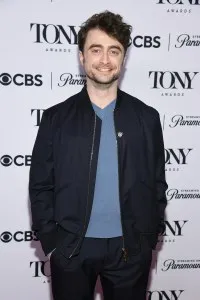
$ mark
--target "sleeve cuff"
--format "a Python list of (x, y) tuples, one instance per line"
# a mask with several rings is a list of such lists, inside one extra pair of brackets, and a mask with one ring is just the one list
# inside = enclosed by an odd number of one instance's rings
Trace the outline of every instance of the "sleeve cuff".
[(47, 233), (40, 233), (38, 236), (41, 243), (41, 245), (45, 255), (49, 254), (51, 252), (56, 248), (57, 234), (57, 228), (53, 229), (53, 230)]

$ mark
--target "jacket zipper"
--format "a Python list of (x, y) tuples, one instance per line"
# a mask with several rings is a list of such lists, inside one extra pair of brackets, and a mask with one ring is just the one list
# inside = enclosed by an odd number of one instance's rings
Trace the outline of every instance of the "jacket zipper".
[(120, 169), (119, 156), (120, 158), (119, 153), (118, 138), (117, 131), (115, 121), (115, 116), (116, 108), (114, 111), (114, 123), (116, 138), (116, 143), (118, 159), (118, 179), (119, 195), (120, 211), (121, 222), (122, 228), (122, 248), (123, 258), (125, 262), (127, 262), (128, 256), (128, 255), (127, 251), (125, 247), (124, 234), (123, 222), (122, 215), (122, 210), (121, 199), (120, 201), (121, 197), (120, 180)]
[(94, 125), (93, 129), (92, 146), (90, 156), (89, 169), (88, 184), (87, 191), (87, 195), (86, 208), (85, 213), (84, 224), (82, 234), (77, 243), (75, 247), (69, 257), (69, 260), (72, 257), (79, 245), (82, 237), (84, 237), (84, 235), (86, 227), (87, 212), (89, 199), (90, 185), (91, 169), (93, 156), (94, 150), (95, 133), (96, 131), (96, 113), (95, 115)]

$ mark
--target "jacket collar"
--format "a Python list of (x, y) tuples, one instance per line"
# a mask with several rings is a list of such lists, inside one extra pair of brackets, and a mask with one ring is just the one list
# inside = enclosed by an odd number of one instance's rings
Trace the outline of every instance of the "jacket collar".
[[(79, 95), (80, 100), (79, 103), (81, 106), (81, 108), (92, 111), (94, 111), (93, 108), (91, 101), (88, 94), (86, 85), (85, 85), (80, 92)], [(117, 97), (116, 101), (115, 110), (118, 110), (122, 102), (123, 98), (123, 93), (118, 87), (117, 92)]]

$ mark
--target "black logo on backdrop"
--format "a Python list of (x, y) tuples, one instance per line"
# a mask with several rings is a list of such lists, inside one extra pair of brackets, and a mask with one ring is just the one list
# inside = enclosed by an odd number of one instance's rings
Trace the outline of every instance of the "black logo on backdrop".
[(36, 237), (35, 232), (31, 231), (18, 231), (14, 233), (8, 232), (10, 231), (6, 231), (0, 234), (0, 240), (5, 243), (8, 243), (12, 241), (19, 242), (24, 242), (22, 241), (28, 242), (33, 241), (31, 240), (38, 241), (38, 239)]
[(31, 115), (34, 119), (34, 126), (39, 126), (42, 118), (42, 115), (44, 111), (44, 109), (31, 109)]
[[(30, 26), (30, 30), (34, 32), (35, 36), (34, 41), (34, 43), (45, 43), (51, 45), (62, 45), (66, 44), (71, 45), (77, 45), (78, 43), (78, 31), (80, 30), (80, 26), (65, 25), (45, 24), (31, 23)], [(141, 47), (148, 48), (159, 48), (160, 46), (160, 36), (148, 36), (150, 35), (144, 36), (139, 35), (132, 38), (130, 45), (132, 44), (136, 47), (141, 48)]]
[(197, 189), (180, 189), (182, 190), (174, 189), (168, 189), (166, 193), (167, 200), (170, 201), (174, 199), (200, 199), (200, 191)]
[(165, 171), (180, 171), (179, 166), (183, 166), (188, 164), (189, 157), (193, 148), (180, 148), (176, 149), (168, 148), (169, 149), (165, 149)]
[(183, 236), (183, 228), (188, 221), (189, 220), (183, 220), (181, 221), (176, 220), (169, 222), (170, 221), (165, 221), (165, 230), (162, 234), (162, 236), (172, 236), (170, 235), (177, 236)]
[(187, 157), (190, 152), (191, 151), (194, 149), (190, 148), (186, 149), (182, 148), (176, 149), (172, 149), (168, 148), (170, 149), (165, 149), (165, 163), (168, 164), (174, 164), (172, 163), (181, 164), (187, 164)]
[[(190, 13), (192, 12), (192, 10), (187, 8), (190, 7), (195, 7), (195, 5), (200, 5), (200, 0), (157, 0), (156, 4), (163, 4), (165, 6), (164, 4), (166, 4), (168, 14), (169, 13), (179, 13), (183, 14)], [(189, 5), (191, 6), (188, 6)]]
[(71, 52), (72, 47), (67, 49), (62, 47), (77, 45), (78, 41), (78, 31), (80, 30), (80, 26), (69, 25), (65, 25), (45, 24), (31, 23), (30, 26), (30, 31), (33, 33), (34, 37), (33, 42), (39, 44), (43, 44), (51, 48), (46, 48), (46, 51), (65, 52)]
[(163, 90), (169, 91), (171, 93), (163, 93), (160, 95), (165, 96), (178, 96), (185, 95), (182, 93), (181, 95), (180, 91), (190, 90), (194, 89), (194, 84), (195, 78), (199, 72), (187, 72), (167, 71), (149, 71), (149, 77), (151, 80), (152, 85), (151, 86), (152, 89)]
[(183, 237), (183, 231), (184, 233), (185, 224), (189, 221), (187, 220), (178, 220), (170, 221), (166, 220), (165, 223), (165, 230), (159, 235), (158, 242), (166, 243), (171, 243), (175, 242), (175, 238), (179, 237)]
[(196, 5), (200, 5), (200, 0), (158, 0), (157, 4), (173, 4), (171, 5), (179, 4), (183, 5), (183, 4), (187, 5), (185, 4)]
[(66, 25), (66, 26), (50, 24), (45, 24), (31, 23), (30, 26), (30, 30), (34, 32), (34, 43), (39, 43), (56, 44), (60, 44), (58, 45), (64, 44), (77, 45), (78, 41), (78, 32), (80, 28), (79, 26)]
[(130, 45), (132, 44), (134, 47), (139, 48), (160, 48), (161, 44), (161, 40), (160, 42), (161, 37), (159, 36), (143, 36), (139, 35), (132, 38)]
[(199, 259), (185, 260), (175, 260), (170, 258), (170, 259), (165, 260), (161, 269), (163, 271), (174, 270), (178, 270), (199, 269), (200, 267), (200, 261)]
[(9, 86), (7, 85), (13, 84), (19, 86), (40, 86), (43, 84), (42, 79), (42, 75), (38, 74), (34, 75), (30, 74), (22, 74), (18, 73), (14, 75), (11, 76), (10, 74), (6, 73), (1, 73), (0, 76), (0, 84), (4, 86)]
[(179, 126), (183, 127), (187, 126), (188, 127), (196, 127), (200, 126), (200, 116), (185, 116), (185, 117), (182, 115), (174, 115), (171, 119), (171, 121), (169, 125), (170, 128), (174, 128)]
[(147, 291), (147, 300), (180, 300), (181, 298), (180, 296), (183, 294), (184, 290), (171, 290), (167, 291), (163, 290), (161, 291), (153, 290), (155, 291)]
[(200, 36), (198, 35), (191, 36), (187, 34), (182, 34), (177, 37), (177, 41), (175, 45), (175, 48), (181, 48), (185, 46), (186, 47), (199, 47), (200, 45)]
[(32, 277), (37, 278), (41, 278), (43, 281), (43, 283), (49, 283), (50, 281), (51, 274), (50, 269), (50, 264), (49, 260), (45, 261), (31, 261), (29, 265), (32, 271)]
[(12, 157), (9, 155), (4, 155), (0, 158), (0, 162), (2, 166), (7, 167), (11, 166), (13, 164), (20, 167), (23, 166), (30, 166), (31, 164), (31, 155), (17, 155), (13, 157)]
[(68, 85), (85, 85), (86, 83), (86, 76), (82, 74), (74, 74), (68, 73), (64, 73), (62, 74), (61, 74), (59, 79), (60, 81), (59, 83), (58, 81), (58, 86), (61, 87)]

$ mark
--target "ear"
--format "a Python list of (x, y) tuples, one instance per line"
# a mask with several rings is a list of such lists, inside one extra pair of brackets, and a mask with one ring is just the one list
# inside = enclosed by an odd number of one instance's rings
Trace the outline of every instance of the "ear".
[(82, 66), (83, 66), (84, 62), (84, 57), (82, 51), (79, 51), (79, 59)]

